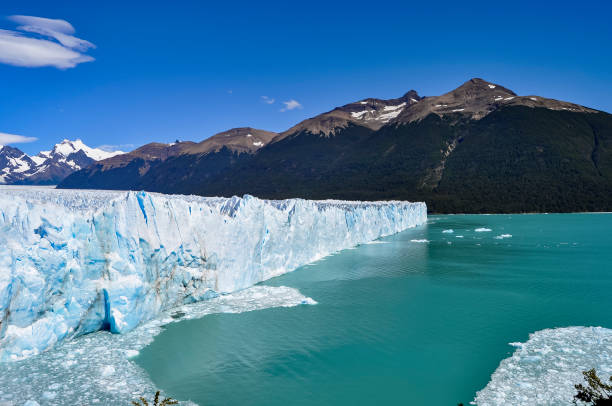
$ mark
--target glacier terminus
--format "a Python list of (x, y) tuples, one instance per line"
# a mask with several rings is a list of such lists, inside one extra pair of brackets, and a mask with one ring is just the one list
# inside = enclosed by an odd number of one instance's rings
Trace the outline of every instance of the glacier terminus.
[(288, 272), (332, 253), (425, 223), (428, 211), (425, 204), (399, 201), (371, 202), (288, 200), (277, 201), (263, 200), (250, 196), (226, 198), (168, 195), (140, 192), (95, 191), (36, 188), (4, 187), (0, 193), (0, 361), (21, 360), (50, 348), (59, 341), (100, 330), (124, 333), (170, 308), (241, 290), (272, 277)]

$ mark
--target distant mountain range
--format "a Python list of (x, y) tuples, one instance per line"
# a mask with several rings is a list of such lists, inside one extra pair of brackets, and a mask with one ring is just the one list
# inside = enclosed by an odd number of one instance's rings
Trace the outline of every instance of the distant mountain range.
[(369, 200), (401, 199), (426, 202), (432, 212), (552, 212), (612, 210), (612, 115), (572, 103), (535, 96), (520, 96), (505, 87), (480, 79), (471, 79), (456, 89), (440, 96), (421, 97), (413, 89), (400, 98), (387, 100), (369, 98), (348, 104), (304, 121), (284, 132), (276, 133), (248, 128), (239, 128), (218, 134), (200, 143), (148, 144), (131, 152), (97, 162), (68, 176), (59, 186), (64, 188), (142, 189), (159, 192), (225, 196), (251, 194), (264, 198), (282, 198), (297, 197), (319, 199), (331, 198)]
[(72, 173), (88, 166), (95, 162), (124, 153), (121, 151), (109, 152), (87, 146), (80, 140), (70, 141), (64, 139), (61, 143), (57, 144), (49, 151), (42, 151), (34, 156), (29, 156), (17, 148), (0, 145), (0, 184), (20, 184), (51, 185), (56, 184)]

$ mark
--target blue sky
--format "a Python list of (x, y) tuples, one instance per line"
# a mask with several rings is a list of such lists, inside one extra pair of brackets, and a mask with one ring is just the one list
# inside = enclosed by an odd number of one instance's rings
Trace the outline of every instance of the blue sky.
[[(533, 94), (565, 100), (612, 112), (612, 7), (603, 1), (561, 2), (447, 2), (371, 2), (301, 2), (107, 1), (103, 2), (5, 1), (0, 5), (0, 31), (0, 50), (0, 132), (36, 138), (34, 142), (12, 144), (31, 154), (47, 148), (65, 138), (80, 138), (89, 145), (124, 145), (123, 149), (153, 141), (200, 140), (232, 127), (248, 126), (281, 132), (301, 120), (364, 97), (392, 98), (414, 89), (424, 96), (445, 93), (472, 77), (480, 77), (503, 85), (520, 94)], [(17, 66), (49, 63), (50, 55), (27, 55), (26, 60), (9, 52), (6, 41), (27, 41), (45, 40), (45, 52), (64, 52), (48, 66), (36, 67)], [(9, 16), (33, 16), (64, 20), (74, 27), (73, 33), (68, 26)]]

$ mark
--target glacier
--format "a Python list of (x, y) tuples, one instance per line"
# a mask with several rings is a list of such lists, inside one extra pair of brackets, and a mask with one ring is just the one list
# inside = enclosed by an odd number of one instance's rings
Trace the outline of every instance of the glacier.
[(228, 198), (170, 195), (141, 192), (62, 190), (35, 188), (3, 187), (0, 191), (0, 361), (18, 360), (40, 353), (61, 341), (100, 330), (123, 333), (171, 308), (242, 290), (262, 281), (285, 273), (337, 251), (374, 240), (425, 223), (428, 211), (425, 204), (398, 201), (378, 202), (316, 201), (293, 199), (278, 201), (263, 200), (250, 196)]
[[(132, 361), (143, 348), (150, 344), (166, 325), (220, 313), (234, 314), (273, 308), (286, 308), (317, 304), (314, 300), (304, 296), (296, 289), (290, 287), (257, 285), (234, 293), (223, 295), (207, 300), (184, 305), (164, 311), (151, 320), (142, 323), (134, 329), (124, 334), (113, 334), (108, 331), (99, 331), (61, 342), (49, 350), (21, 361), (2, 363), (0, 377), (0, 405), (49, 406), (80, 405), (124, 405), (141, 396), (148, 397), (158, 390), (145, 371)], [(180, 404), (186, 406), (198, 406), (187, 400), (181, 400)]]

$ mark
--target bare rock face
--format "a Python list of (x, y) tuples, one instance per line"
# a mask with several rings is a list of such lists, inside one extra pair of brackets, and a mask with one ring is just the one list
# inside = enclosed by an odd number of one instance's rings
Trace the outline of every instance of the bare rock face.
[(473, 78), (456, 89), (443, 95), (423, 98), (418, 104), (402, 111), (402, 112), (393, 123), (408, 123), (422, 119), (432, 113), (440, 116), (456, 113), (477, 120), (498, 109), (505, 106), (520, 105), (531, 107), (540, 107), (555, 110), (565, 110), (577, 112), (596, 112), (590, 109), (571, 103), (548, 99), (536, 96), (518, 96), (512, 91), (502, 86), (477, 78)]
[(195, 144), (192, 142), (185, 142), (169, 144), (159, 143), (154, 142), (142, 146), (128, 153), (116, 156), (100, 161), (99, 164), (101, 170), (107, 170), (116, 168), (125, 167), (133, 161), (139, 159), (146, 161), (160, 160), (163, 161), (171, 157), (179, 155), (183, 149)]
[(473, 78), (454, 90), (440, 96), (422, 97), (413, 89), (401, 97), (389, 100), (370, 98), (348, 104), (317, 116), (303, 121), (281, 134), (275, 141), (303, 132), (307, 132), (324, 136), (332, 136), (351, 125), (362, 126), (375, 131), (386, 125), (404, 124), (420, 120), (431, 114), (441, 116), (453, 114), (462, 117), (478, 120), (501, 107), (517, 105), (546, 108), (554, 110), (566, 110), (576, 112), (597, 112), (576, 104), (535, 96), (519, 96), (512, 91), (500, 85), (489, 82), (479, 78)]
[(279, 133), (246, 127), (241, 128), (235, 128), (215, 135), (182, 151), (183, 154), (203, 154), (211, 152), (216, 152), (225, 147), (235, 152), (242, 153), (252, 153), (256, 151), (271, 142)]
[[(231, 129), (227, 131), (219, 133), (199, 143), (188, 141), (178, 142), (169, 144), (159, 143), (150, 143), (136, 149), (128, 153), (110, 158), (99, 162), (101, 171), (104, 171), (127, 166), (135, 160), (140, 159), (146, 162), (157, 161), (164, 161), (170, 158), (182, 155), (202, 155), (218, 151), (225, 147), (232, 152), (241, 153), (253, 153), (269, 143), (279, 134), (277, 133), (247, 127)], [(149, 169), (146, 163), (141, 169), (141, 175)]]
[(369, 98), (342, 106), (313, 118), (303, 121), (281, 134), (277, 140), (302, 132), (309, 132), (313, 134), (319, 134), (323, 136), (332, 136), (336, 134), (339, 129), (345, 128), (350, 124), (359, 126), (363, 126), (375, 131), (392, 121), (405, 110), (419, 102), (421, 98), (416, 91), (412, 90), (399, 98), (386, 100), (382, 99)]

